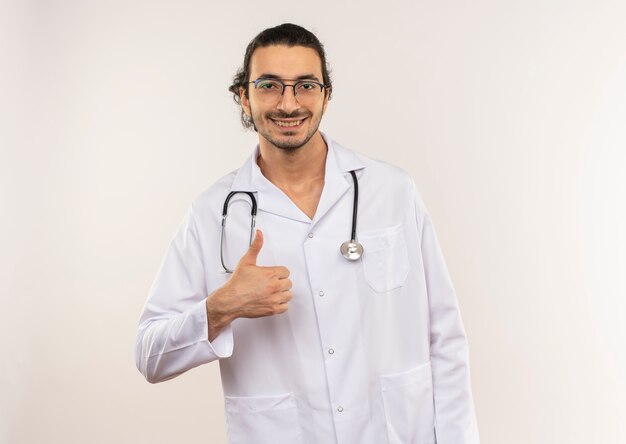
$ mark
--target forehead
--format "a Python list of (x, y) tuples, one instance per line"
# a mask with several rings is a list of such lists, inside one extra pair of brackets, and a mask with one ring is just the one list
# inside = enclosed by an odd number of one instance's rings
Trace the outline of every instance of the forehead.
[(281, 78), (290, 79), (294, 79), (300, 76), (310, 74), (315, 75), (318, 79), (322, 79), (321, 60), (316, 51), (311, 48), (300, 46), (294, 46), (290, 47), (282, 45), (271, 46), (258, 48), (254, 51), (250, 61), (250, 78), (255, 79), (264, 74), (269, 74), (276, 75)]

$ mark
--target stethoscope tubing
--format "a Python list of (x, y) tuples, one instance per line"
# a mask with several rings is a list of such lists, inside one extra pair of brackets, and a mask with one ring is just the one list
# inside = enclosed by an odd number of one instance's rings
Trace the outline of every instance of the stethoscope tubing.
[(351, 231), (351, 235), (350, 239), (354, 242), (356, 239), (356, 227), (358, 207), (358, 182), (355, 171), (351, 169), (350, 173), (352, 176), (354, 184), (354, 192), (353, 209), (352, 224)]

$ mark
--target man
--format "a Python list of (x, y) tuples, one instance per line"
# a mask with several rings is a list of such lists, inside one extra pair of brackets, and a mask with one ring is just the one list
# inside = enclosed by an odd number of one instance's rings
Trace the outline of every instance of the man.
[[(136, 345), (137, 366), (150, 383), (167, 380), (203, 363), (220, 360), (230, 443), (277, 444), (333, 443), (348, 444), (476, 444), (478, 440), (469, 376), (467, 344), (456, 299), (431, 222), (411, 178), (401, 169), (361, 156), (337, 144), (318, 130), (332, 91), (323, 47), (315, 36), (300, 26), (285, 24), (261, 32), (248, 46), (243, 66), (230, 89), (241, 106), (243, 124), (257, 130), (260, 142), (244, 166), (221, 179), (195, 200), (169, 248), (142, 313)], [(256, 205), (258, 229), (251, 241), (251, 213)], [(227, 225), (222, 227), (224, 205), (228, 210)], [(351, 248), (339, 248), (347, 240), (353, 241)]]

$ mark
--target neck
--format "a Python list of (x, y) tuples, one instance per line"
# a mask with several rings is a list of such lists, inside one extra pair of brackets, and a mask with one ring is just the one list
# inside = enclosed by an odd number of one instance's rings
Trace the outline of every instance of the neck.
[(261, 137), (259, 145), (259, 155), (257, 162), (264, 176), (280, 188), (296, 186), (324, 179), (327, 150), (327, 146), (319, 131), (303, 146), (293, 151), (280, 149)]

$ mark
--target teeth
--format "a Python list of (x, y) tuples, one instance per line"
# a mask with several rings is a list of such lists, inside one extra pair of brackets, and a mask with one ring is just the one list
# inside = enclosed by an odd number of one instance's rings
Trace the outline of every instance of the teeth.
[(296, 121), (286, 122), (284, 121), (274, 120), (275, 123), (280, 126), (285, 127), (292, 127), (297, 126), (301, 124), (302, 120)]

